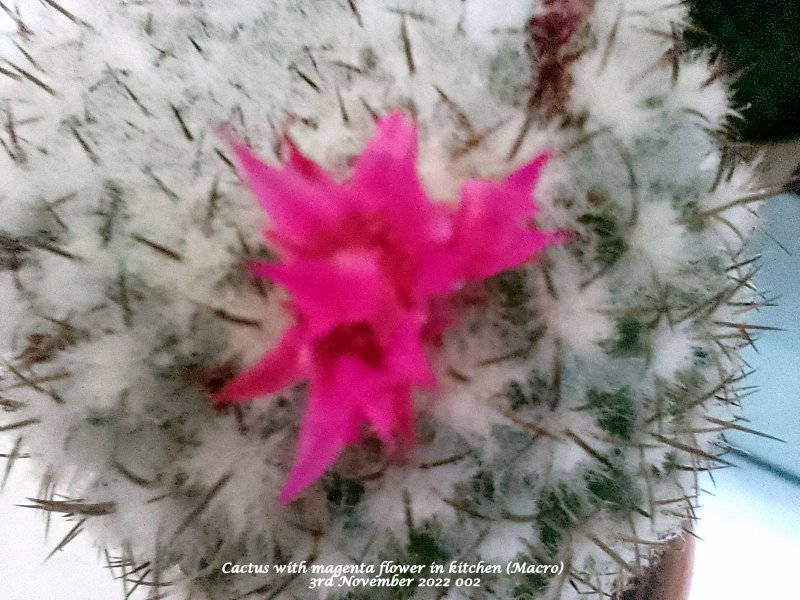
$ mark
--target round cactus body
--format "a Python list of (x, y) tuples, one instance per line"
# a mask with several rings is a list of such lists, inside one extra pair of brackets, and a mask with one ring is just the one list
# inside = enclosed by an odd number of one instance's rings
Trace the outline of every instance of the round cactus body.
[[(681, 44), (687, 9), (669, 0), (493, 2), (447, 0), (92, 3), (29, 0), (10, 10), (18, 31), (3, 44), (0, 260), (3, 431), (16, 452), (30, 452), (43, 477), (37, 507), (71, 515), (107, 552), (119, 573), (158, 594), (194, 594), (217, 600), (240, 598), (573, 598), (621, 592), (693, 516), (700, 473), (724, 465), (719, 435), (736, 423), (745, 369), (737, 350), (751, 339), (747, 313), (760, 305), (750, 283), (753, 262), (742, 248), (757, 222), (758, 191), (748, 191), (753, 171), (719, 150), (730, 110), (725, 81), (708, 66), (708, 57)], [(491, 274), (450, 294), (457, 318), (424, 345), (437, 384), (413, 389), (413, 444), (394, 452), (370, 426), (285, 507), (277, 500), (297, 455), (298, 432), (308, 411), (309, 383), (299, 379), (247, 403), (217, 404), (212, 393), (276, 345), (295, 318), (283, 285), (252, 275), (247, 261), (275, 261), (270, 218), (254, 199), (224, 128), (248, 143), (264, 163), (280, 168), (290, 144), (337, 182), (347, 182), (382, 120), (398, 111), (413, 128), (419, 148), (414, 165), (427, 196), (451, 207), (468, 181), (501, 182), (542, 153), (550, 156), (532, 190), (537, 229), (561, 234), (523, 265)], [(426, 566), (406, 587), (311, 588), (311, 565), (379, 568), (383, 561)], [(230, 573), (225, 564), (307, 565), (308, 572)], [(503, 566), (503, 571), (482, 570), (478, 587), (457, 586), (458, 566), (479, 564)], [(423, 587), (433, 562), (454, 569), (445, 587)], [(505, 571), (508, 564), (559, 566), (555, 572)], [(352, 289), (352, 304), (364, 302), (364, 289)]]

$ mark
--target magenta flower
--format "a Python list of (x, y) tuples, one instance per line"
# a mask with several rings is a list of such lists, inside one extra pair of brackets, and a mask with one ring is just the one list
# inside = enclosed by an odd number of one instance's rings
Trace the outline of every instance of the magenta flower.
[(463, 185), (459, 208), (430, 201), (416, 173), (417, 145), (415, 128), (398, 111), (378, 121), (376, 132), (354, 164), (351, 180), (336, 183), (321, 167), (292, 148), (283, 168), (273, 168), (260, 161), (246, 144), (234, 144), (243, 178), (271, 219), (267, 235), (279, 252), (281, 263), (255, 263), (250, 266), (255, 276), (267, 278), (283, 286), (291, 295), (290, 309), (295, 321), (276, 346), (255, 365), (241, 373), (215, 394), (216, 402), (244, 401), (278, 390), (295, 381), (310, 380), (309, 401), (301, 427), (295, 463), (278, 500), (287, 504), (328, 469), (344, 446), (358, 442), (365, 424), (370, 426), (390, 452), (414, 443), (413, 388), (435, 386), (435, 377), (426, 356), (426, 343), (437, 338), (454, 319), (446, 301), (468, 281), (477, 281), (529, 261), (536, 252), (558, 240), (558, 234), (534, 230), (532, 221), (536, 211), (531, 192), (548, 157), (544, 153), (500, 182), (473, 180)]

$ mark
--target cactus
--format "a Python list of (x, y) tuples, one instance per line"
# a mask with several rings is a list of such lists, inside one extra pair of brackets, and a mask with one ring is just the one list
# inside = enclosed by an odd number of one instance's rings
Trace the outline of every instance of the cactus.
[[(307, 573), (225, 574), (224, 563), (336, 565), (520, 563), (564, 565), (560, 573), (483, 574), (477, 588), (423, 588), (417, 573), (411, 586), (322, 590), (331, 598), (509, 598), (570, 598), (621, 593), (694, 516), (700, 473), (725, 465), (723, 431), (737, 428), (745, 367), (737, 352), (756, 335), (747, 315), (762, 304), (750, 282), (755, 260), (743, 249), (768, 190), (750, 190), (753, 168), (723, 150), (730, 109), (725, 77), (681, 41), (688, 11), (670, 0), (557, 0), (498, 2), (444, 0), (96, 3), (24, 0), (6, 11), (16, 23), (16, 34), (2, 41), (2, 211), (0, 268), (3, 432), (10, 448), (9, 468), (22, 450), (32, 455), (43, 483), (32, 505), (77, 520), (63, 545), (84, 529), (104, 549), (114, 573), (151, 592), (218, 599), (316, 597)], [(264, 217), (238, 176), (235, 156), (217, 131), (225, 123), (247, 139), (266, 162), (279, 165), (285, 138), (341, 180), (383, 116), (399, 109), (417, 124), (420, 148), (417, 168), (430, 196), (452, 200), (468, 179), (498, 180), (546, 150), (552, 155), (536, 189), (538, 227), (572, 233), (525, 266), (490, 277), (463, 305), (459, 320), (430, 351), (439, 386), (414, 394), (416, 446), (400, 461), (371, 436), (345, 448), (327, 474), (284, 508), (276, 500), (292, 463), (308, 388), (302, 381), (249, 403), (215, 407), (210, 393), (276, 343), (291, 321), (280, 286), (251, 277), (247, 260), (269, 260), (275, 251), (263, 238)]]

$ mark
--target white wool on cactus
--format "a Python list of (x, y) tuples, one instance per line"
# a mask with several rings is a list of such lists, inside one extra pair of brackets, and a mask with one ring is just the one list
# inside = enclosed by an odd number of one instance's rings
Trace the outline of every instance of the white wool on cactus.
[[(736, 424), (744, 372), (737, 350), (750, 340), (747, 312), (758, 307), (745, 242), (758, 224), (759, 194), (748, 191), (753, 166), (723, 162), (720, 147), (730, 110), (726, 81), (709, 68), (707, 55), (683, 47), (686, 8), (669, 0), (335, 0), (90, 2), (86, 0), (22, 0), (4, 9), (17, 31), (0, 41), (0, 173), (0, 297), (5, 313), (0, 328), (0, 431), (4, 444), (30, 454), (43, 483), (33, 502), (42, 510), (73, 515), (124, 575), (160, 593), (220, 599), (313, 597), (306, 576), (223, 574), (225, 562), (272, 564), (306, 560), (321, 564), (510, 561), (563, 564), (562, 574), (485, 575), (480, 589), (451, 588), (449, 598), (579, 598), (623, 590), (694, 514), (698, 473), (722, 465), (718, 435)], [(222, 124), (235, 129), (272, 165), (281, 165), (287, 140), (343, 181), (381, 118), (399, 110), (413, 120), (419, 136), (418, 172), (430, 196), (447, 202), (471, 179), (500, 180), (546, 150), (551, 158), (536, 187), (537, 227), (568, 234), (527, 265), (489, 278), (430, 352), (439, 385), (414, 394), (416, 444), (400, 462), (372, 436), (346, 448), (325, 475), (284, 508), (276, 500), (293, 462), (308, 388), (299, 382), (244, 404), (216, 408), (209, 392), (274, 346), (292, 322), (284, 290), (247, 272), (247, 261), (275, 258), (262, 230), (271, 225), (238, 175), (236, 158), (219, 132)], [(417, 586), (408, 589), (322, 589), (329, 598), (432, 598), (443, 591)]]

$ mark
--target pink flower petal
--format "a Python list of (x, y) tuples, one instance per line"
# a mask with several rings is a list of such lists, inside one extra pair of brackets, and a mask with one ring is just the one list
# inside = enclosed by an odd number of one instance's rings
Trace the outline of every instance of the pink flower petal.
[[(308, 335), (317, 336), (329, 332), (342, 322), (372, 321), (377, 317), (376, 313), (382, 298), (383, 287), (380, 273), (375, 263), (375, 257), (364, 253), (349, 264), (332, 264), (326, 261), (297, 261), (288, 265), (275, 264), (261, 266), (258, 271), (285, 287), (292, 295), (298, 311), (304, 315), (308, 322)], [(359, 302), (353, 302), (354, 290), (359, 290)]]
[(435, 375), (427, 358), (425, 349), (423, 345), (423, 330), (427, 320), (411, 314), (398, 324), (393, 339), (386, 352), (385, 360), (387, 372), (391, 374), (397, 381), (429, 388), (435, 387), (436, 383)]
[(462, 261), (462, 276), (471, 279), (483, 279), (504, 270), (520, 266), (532, 258), (535, 252), (553, 243), (553, 238), (545, 233), (531, 229), (533, 217), (537, 211), (532, 197), (533, 187), (547, 161), (547, 155), (543, 154), (510, 175), (501, 183), (478, 180), (469, 181), (462, 187), (460, 208), (456, 216), (456, 242)]
[(507, 176), (505, 181), (508, 187), (513, 187), (529, 195), (531, 194), (543, 171), (550, 159), (549, 153), (543, 152), (537, 156), (531, 161), (519, 169), (513, 172)]
[(238, 374), (236, 378), (229, 382), (222, 388), (213, 394), (214, 401), (219, 403), (230, 402), (242, 402), (279, 390), (297, 379), (302, 378), (303, 374), (298, 367), (298, 358), (305, 333), (300, 327), (295, 326), (287, 330), (275, 348), (263, 356), (257, 364)]
[(322, 167), (302, 154), (290, 140), (289, 142), (289, 156), (285, 166), (286, 171), (293, 171), (311, 183), (327, 187), (332, 187), (336, 185), (335, 181), (328, 175)]
[(395, 418), (397, 432), (405, 447), (410, 448), (415, 444), (415, 435), (412, 392), (410, 388), (404, 388), (395, 392), (393, 410)]
[(346, 443), (341, 437), (341, 433), (322, 412), (308, 412), (302, 424), (299, 440), (299, 448), (293, 466), (285, 483), (279, 494), (278, 503), (285, 505), (291, 502), (309, 485), (324, 475), (325, 471), (334, 463), (336, 458)]
[(270, 218), (272, 230), (277, 236), (298, 244), (317, 235), (324, 235), (327, 228), (341, 218), (341, 207), (336, 202), (332, 202), (330, 196), (336, 192), (336, 188), (328, 185), (319, 186), (317, 180), (308, 178), (303, 168), (298, 167), (299, 159), (293, 154), (294, 168), (281, 170), (272, 168), (259, 160), (248, 146), (239, 143), (234, 149), (240, 164), (244, 179)]
[(353, 177), (351, 184), (358, 192), (355, 196), (361, 199), (361, 209), (369, 212), (378, 211), (394, 225), (393, 232), (396, 236), (404, 238), (406, 243), (415, 245), (435, 239), (444, 240), (450, 236), (452, 230), (446, 210), (441, 206), (431, 203), (421, 184), (416, 170), (417, 150), (417, 137), (415, 127), (407, 122), (400, 111), (392, 113), (378, 122), (374, 137), (369, 141), (353, 167)]
[(280, 494), (279, 501), (284, 504), (290, 502), (311, 483), (323, 475), (325, 471), (334, 461), (344, 446), (357, 441), (361, 424), (369, 420), (365, 406), (371, 409), (375, 418), (373, 423), (382, 439), (391, 435), (386, 426), (392, 415), (375, 409), (383, 404), (382, 400), (384, 396), (383, 383), (380, 373), (366, 367), (360, 360), (350, 357), (344, 357), (337, 361), (330, 377), (313, 377), (309, 403), (300, 431), (298, 449), (294, 464), (286, 483)]

